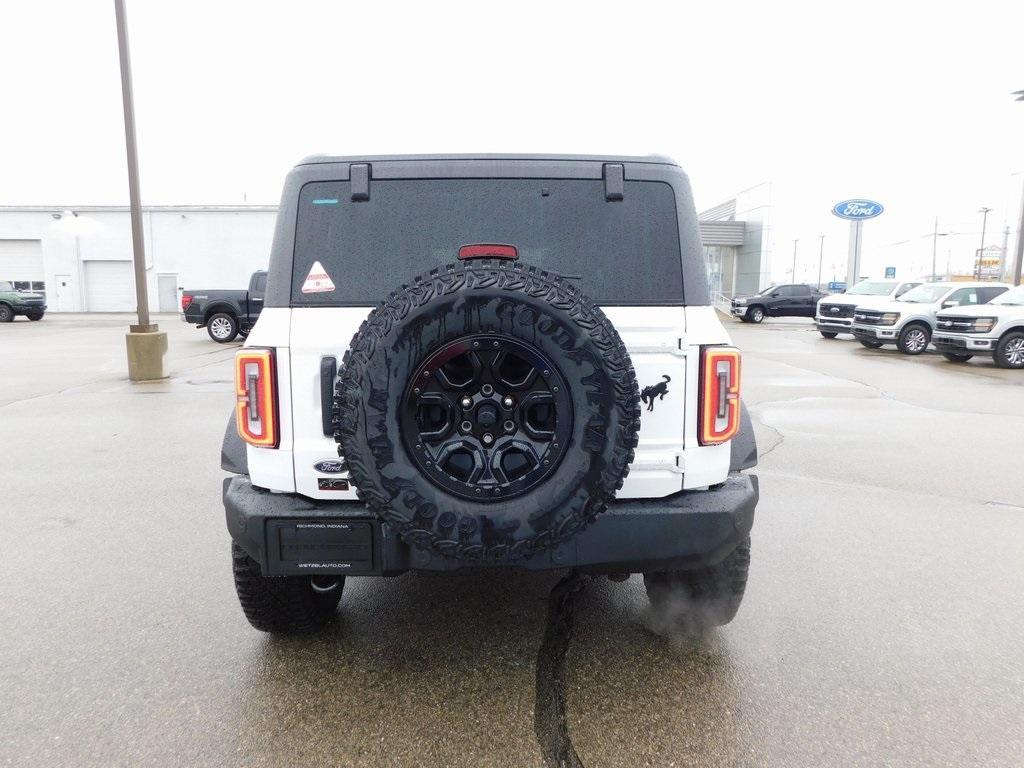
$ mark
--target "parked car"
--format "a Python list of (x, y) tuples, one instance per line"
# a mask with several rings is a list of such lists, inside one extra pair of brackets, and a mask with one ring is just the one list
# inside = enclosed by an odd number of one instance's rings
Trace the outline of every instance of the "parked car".
[(37, 321), (42, 319), (47, 308), (45, 295), (28, 291), (16, 290), (10, 281), (0, 281), (0, 322), (12, 322), (16, 316), (22, 315), (33, 321)]
[(772, 285), (753, 295), (736, 297), (731, 300), (731, 314), (745, 322), (761, 323), (765, 317), (795, 316), (800, 317), (814, 317), (817, 302), (825, 295), (822, 291), (805, 284), (789, 284), (785, 285)]
[[(318, 630), (335, 612), (347, 577), (509, 566), (538, 570), (577, 568), (618, 578), (642, 572), (650, 601), (688, 630), (730, 622), (744, 594), (750, 558), (750, 534), (758, 492), (754, 437), (740, 400), (740, 358), (711, 304), (699, 240), (696, 216), (687, 177), (672, 161), (663, 158), (478, 156), (457, 158), (391, 156), (371, 159), (316, 157), (296, 166), (286, 181), (271, 257), (265, 310), (236, 359), (237, 406), (222, 451), (222, 466), (234, 475), (223, 488), (237, 594), (245, 615), (256, 629), (282, 633)], [(635, 255), (625, 276), (621, 256)]]
[(978, 353), (990, 353), (998, 367), (1019, 369), (1024, 368), (1024, 285), (1006, 291), (982, 306), (957, 307), (939, 312), (936, 319), (936, 328), (931, 343), (949, 360), (955, 362), (966, 362)]
[(263, 307), (267, 278), (267, 271), (256, 271), (251, 276), (248, 290), (185, 290), (181, 298), (182, 318), (184, 322), (194, 324), (198, 327), (206, 327), (210, 338), (219, 343), (226, 343), (235, 339), (238, 335), (247, 336), (259, 317)]
[(1007, 284), (984, 282), (938, 282), (919, 285), (898, 298), (883, 304), (869, 306), (856, 306), (852, 333), (864, 347), (878, 348), (886, 344), (894, 344), (906, 355), (919, 355), (927, 349), (934, 331), (937, 311), (959, 306), (970, 306), (987, 303), (1010, 288)]
[(854, 311), (857, 306), (871, 307), (875, 304), (884, 304), (902, 295), (913, 288), (921, 284), (920, 281), (878, 280), (865, 280), (858, 283), (844, 293), (825, 296), (818, 301), (815, 317), (815, 323), (822, 336), (828, 339), (835, 339), (839, 333), (852, 333)]

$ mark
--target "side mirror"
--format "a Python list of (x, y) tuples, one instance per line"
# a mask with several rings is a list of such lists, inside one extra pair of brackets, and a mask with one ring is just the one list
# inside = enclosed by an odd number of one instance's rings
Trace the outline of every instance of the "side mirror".
[(776, 298), (780, 296), (781, 295), (777, 292), (773, 292), (770, 296), (773, 298)]
[(942, 303), (942, 308), (951, 308), (959, 306), (960, 302), (955, 300), (950, 300)]

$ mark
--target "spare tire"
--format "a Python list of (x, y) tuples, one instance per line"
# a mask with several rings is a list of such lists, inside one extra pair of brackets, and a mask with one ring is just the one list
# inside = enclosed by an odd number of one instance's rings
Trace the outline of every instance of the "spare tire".
[(636, 375), (622, 340), (600, 308), (561, 276), (516, 262), (483, 260), (463, 262), (423, 274), (394, 292), (370, 314), (352, 340), (339, 371), (334, 398), (335, 437), (359, 497), (409, 544), (453, 560), (515, 562), (565, 542), (603, 512), (622, 484), (633, 458), (641, 419)]

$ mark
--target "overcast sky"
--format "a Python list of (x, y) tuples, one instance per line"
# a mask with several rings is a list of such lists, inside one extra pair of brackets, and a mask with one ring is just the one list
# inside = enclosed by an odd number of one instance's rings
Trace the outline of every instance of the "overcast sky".
[[(903, 273), (930, 269), (932, 219), (940, 216), (940, 230), (962, 233), (940, 241), (940, 255), (968, 264), (981, 236), (980, 205), (990, 206), (987, 244), (1002, 245), (1004, 224), (1015, 230), (1024, 168), (1024, 103), (1014, 103), (1009, 92), (1024, 88), (1024, 3), (724, 3), (684, 4), (515, 2), (498, 4), (128, 1), (144, 204), (276, 202), (284, 174), (301, 157), (312, 153), (494, 152), (661, 153), (677, 159), (690, 175), (699, 207), (709, 207), (760, 181), (772, 182), (776, 275), (783, 278), (792, 261), (793, 239), (799, 239), (799, 278), (816, 278), (819, 233), (827, 235), (825, 264), (846, 262), (846, 225), (828, 213), (834, 201), (862, 195), (883, 202), (887, 213), (865, 225), (865, 266), (870, 270), (897, 263)], [(0, 204), (125, 204), (127, 194), (113, 1), (2, 3), (0, 27)]]

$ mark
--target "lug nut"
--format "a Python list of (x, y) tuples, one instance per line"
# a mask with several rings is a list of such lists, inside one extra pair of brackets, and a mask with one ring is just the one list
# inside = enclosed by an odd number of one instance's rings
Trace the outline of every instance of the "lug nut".
[(511, 420), (506, 420), (503, 425), (506, 432), (511, 432), (515, 430), (515, 423)]
[(488, 445), (493, 442), (493, 436), (489, 433), (485, 433), (482, 437), (483, 442)]
[(462, 398), (461, 403), (462, 408), (469, 409), (472, 405), (472, 400), (468, 396)]
[(502, 403), (505, 408), (508, 409), (512, 408), (514, 401), (510, 396), (506, 396), (503, 400)]

